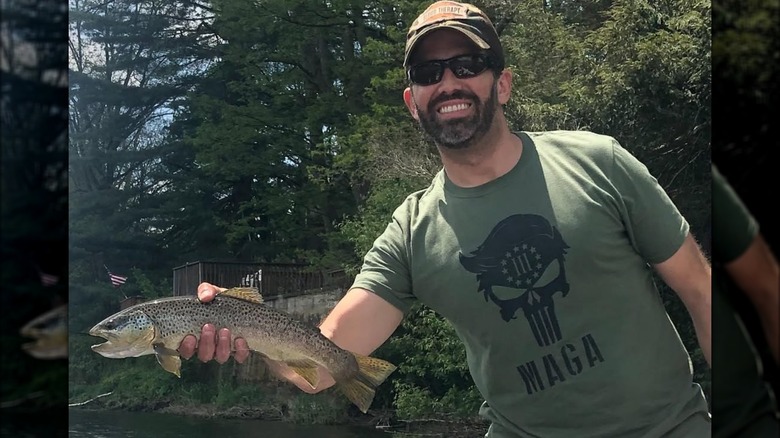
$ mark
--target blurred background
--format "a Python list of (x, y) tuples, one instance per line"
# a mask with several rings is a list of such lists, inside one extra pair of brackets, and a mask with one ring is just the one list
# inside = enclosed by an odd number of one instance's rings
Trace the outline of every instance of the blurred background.
[[(780, 173), (777, 168), (780, 132), (776, 119), (780, 98), (778, 94), (780, 65), (780, 2), (772, 0), (753, 0), (745, 1), (715, 0), (713, 4), (713, 40), (712, 47), (713, 95), (712, 122), (713, 130), (712, 161), (726, 177), (758, 221), (765, 237), (776, 255), (780, 254), (780, 216), (777, 211), (777, 190), (780, 185)], [(771, 366), (768, 350), (754, 310), (747, 301), (742, 300), (739, 309), (748, 328), (757, 340), (776, 393), (780, 393), (780, 378), (777, 367)], [(713, 385), (717, 385), (717, 373), (713, 373)]]
[(67, 304), (67, 173), (67, 4), (58, 0), (2, 0), (0, 6), (0, 142), (2, 153), (0, 160), (0, 252), (1, 256), (0, 329), (0, 436), (65, 436), (67, 432), (67, 365), (63, 305)]

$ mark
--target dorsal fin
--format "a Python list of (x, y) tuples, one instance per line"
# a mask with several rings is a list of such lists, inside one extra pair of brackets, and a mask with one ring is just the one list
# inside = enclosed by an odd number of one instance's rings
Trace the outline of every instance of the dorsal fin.
[(263, 303), (263, 297), (259, 292), (257, 288), (251, 287), (236, 287), (225, 290), (219, 294), (222, 295), (227, 295), (236, 298), (256, 303)]

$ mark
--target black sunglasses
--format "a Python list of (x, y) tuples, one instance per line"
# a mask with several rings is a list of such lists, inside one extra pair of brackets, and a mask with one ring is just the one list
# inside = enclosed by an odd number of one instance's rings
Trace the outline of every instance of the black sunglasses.
[(434, 60), (421, 63), (410, 67), (408, 71), (408, 79), (413, 83), (419, 85), (432, 85), (440, 82), (444, 74), (445, 67), (449, 68), (458, 79), (472, 78), (492, 67), (491, 58), (485, 54), (471, 54), (467, 55), (461, 55), (444, 60)]

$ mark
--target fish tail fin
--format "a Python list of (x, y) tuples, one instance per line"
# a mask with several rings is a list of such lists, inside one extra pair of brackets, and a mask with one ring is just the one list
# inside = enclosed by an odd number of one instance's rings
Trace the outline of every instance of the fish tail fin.
[(354, 378), (348, 381), (339, 383), (338, 386), (342, 393), (354, 404), (359, 408), (361, 412), (366, 413), (372, 402), (375, 395), (375, 388), (357, 378)]
[(367, 356), (365, 356), (353, 353), (357, 361), (359, 370), (359, 375), (375, 387), (381, 385), (387, 378), (390, 374), (396, 370), (396, 366), (384, 360)]
[(345, 396), (359, 408), (361, 412), (366, 413), (374, 398), (376, 390), (396, 368), (393, 364), (383, 360), (353, 353), (357, 362), (359, 370), (357, 375), (348, 381), (339, 383), (338, 386)]

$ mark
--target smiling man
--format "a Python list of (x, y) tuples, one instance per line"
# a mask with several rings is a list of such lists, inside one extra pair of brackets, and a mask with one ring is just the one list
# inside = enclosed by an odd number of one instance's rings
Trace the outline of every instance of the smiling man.
[[(502, 45), (490, 19), (473, 5), (445, 1), (434, 3), (415, 20), (408, 33), (404, 63), (410, 85), (402, 92), (407, 109), (437, 146), (444, 167), (426, 189), (409, 195), (394, 213), (385, 231), (375, 240), (351, 289), (321, 324), (320, 331), (344, 349), (368, 355), (387, 340), (415, 301), (423, 302), (451, 322), (465, 346), (471, 375), (485, 400), (479, 413), (491, 422), (486, 437), (710, 437), (710, 417), (702, 390), (692, 379), (691, 360), (667, 314), (653, 278), (654, 270), (680, 297), (691, 315), (705, 359), (710, 359), (710, 266), (689, 231), (688, 223), (650, 172), (612, 137), (581, 131), (511, 132), (502, 108), (512, 95), (512, 72), (506, 68)], [(206, 324), (197, 350), (199, 359), (225, 361), (231, 356), (231, 333)], [(333, 380), (322, 367), (317, 388), (311, 388), (299, 375), (277, 364), (275, 371), (309, 393), (333, 386)], [(201, 301), (209, 301), (222, 289), (204, 282), (198, 290)], [(185, 357), (195, 353), (196, 339), (186, 338), (179, 349)], [(236, 360), (246, 358), (246, 342), (235, 339)]]

